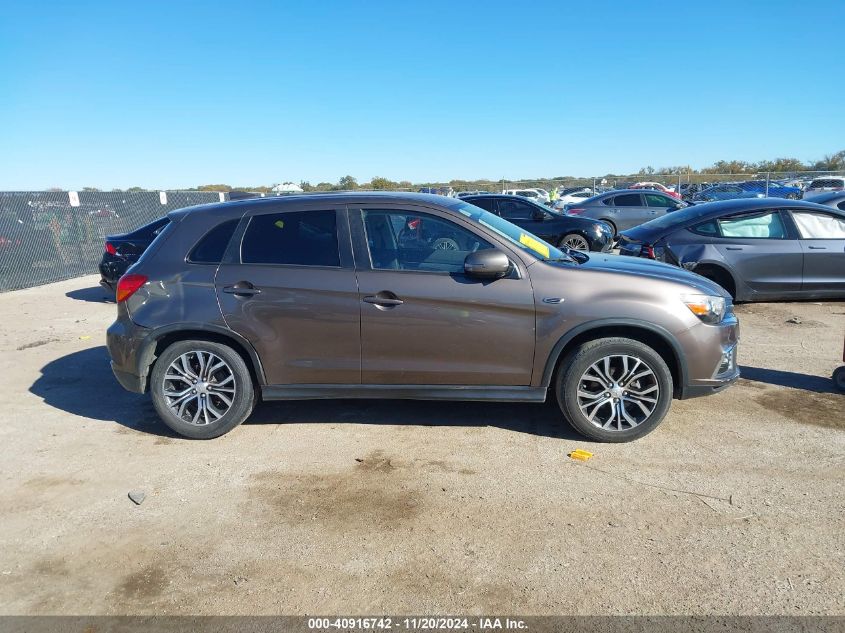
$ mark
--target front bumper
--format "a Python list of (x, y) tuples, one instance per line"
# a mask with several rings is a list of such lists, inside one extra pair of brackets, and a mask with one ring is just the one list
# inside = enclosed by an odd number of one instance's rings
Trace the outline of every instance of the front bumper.
[(709, 395), (721, 391), (735, 383), (740, 376), (737, 355), (739, 339), (739, 322), (731, 310), (719, 325), (698, 324), (687, 331), (678, 339), (684, 350), (688, 350), (686, 356), (685, 379), (679, 390), (678, 398), (685, 399)]

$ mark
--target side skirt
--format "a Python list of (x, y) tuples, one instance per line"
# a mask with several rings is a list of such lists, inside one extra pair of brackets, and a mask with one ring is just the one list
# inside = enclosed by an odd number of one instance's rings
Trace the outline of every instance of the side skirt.
[(547, 390), (543, 387), (513, 386), (441, 385), (342, 385), (320, 384), (301, 384), (297, 385), (269, 385), (261, 388), (263, 400), (345, 399), (395, 399), (428, 400), (490, 401), (499, 402), (542, 402), (546, 400)]

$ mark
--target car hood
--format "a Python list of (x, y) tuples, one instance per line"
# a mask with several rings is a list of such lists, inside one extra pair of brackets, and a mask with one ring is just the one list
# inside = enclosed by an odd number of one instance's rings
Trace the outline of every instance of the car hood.
[(588, 260), (577, 265), (580, 270), (603, 272), (629, 276), (633, 278), (647, 278), (678, 283), (690, 286), (692, 290), (704, 294), (723, 297), (730, 299), (729, 295), (717, 284), (699, 275), (675, 266), (643, 258), (625, 256), (621, 255), (602, 255), (591, 253)]

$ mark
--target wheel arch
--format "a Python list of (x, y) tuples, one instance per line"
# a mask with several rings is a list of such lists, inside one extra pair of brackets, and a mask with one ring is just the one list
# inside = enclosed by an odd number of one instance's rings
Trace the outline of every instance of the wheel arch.
[(723, 277), (730, 287), (723, 286), (725, 290), (729, 292), (736, 299), (738, 290), (737, 278), (729, 267), (721, 263), (708, 260), (697, 263), (690, 271), (708, 278), (715, 282), (717, 280), (708, 277), (707, 272), (715, 273), (715, 276)]
[(600, 338), (621, 337), (636, 340), (651, 347), (663, 358), (670, 370), (673, 381), (673, 397), (681, 398), (688, 373), (685, 358), (680, 345), (672, 334), (660, 326), (648, 322), (632, 319), (603, 319), (581, 325), (572, 329), (559, 339), (546, 361), (542, 378), (542, 386), (547, 389), (553, 384), (554, 378), (567, 356), (583, 343)]
[(138, 355), (138, 375), (142, 377), (145, 391), (149, 388), (149, 377), (155, 361), (167, 347), (176, 342), (186, 340), (201, 340), (223, 344), (230, 347), (242, 357), (250, 373), (254, 383), (258, 386), (266, 385), (266, 379), (261, 361), (252, 345), (243, 337), (225, 327), (202, 323), (190, 323), (158, 328), (146, 339)]

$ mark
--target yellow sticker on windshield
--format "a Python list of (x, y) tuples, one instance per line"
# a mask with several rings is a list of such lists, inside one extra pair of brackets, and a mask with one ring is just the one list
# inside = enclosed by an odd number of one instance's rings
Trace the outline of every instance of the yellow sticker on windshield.
[(522, 233), (519, 239), (520, 243), (526, 246), (537, 253), (547, 258), (550, 256), (549, 247), (532, 236)]
[(281, 220), (279, 220), (274, 223), (274, 224), (276, 227), (281, 229), (284, 228), (284, 222)]

